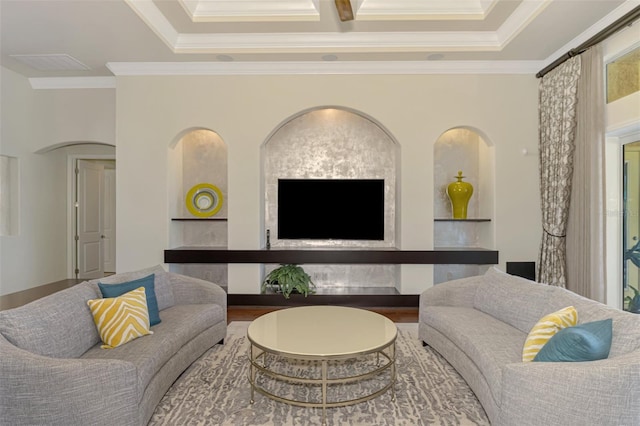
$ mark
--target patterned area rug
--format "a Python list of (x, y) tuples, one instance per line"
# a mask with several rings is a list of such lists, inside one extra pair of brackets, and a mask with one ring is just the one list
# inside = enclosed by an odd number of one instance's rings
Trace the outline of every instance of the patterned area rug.
[[(148, 425), (320, 425), (322, 420), (322, 410), (318, 408), (304, 408), (278, 402), (256, 393), (254, 404), (250, 404), (251, 393), (247, 377), (249, 371), (247, 329), (249, 322), (234, 322), (229, 325), (227, 338), (224, 345), (216, 345), (195, 362), (173, 385), (160, 402)], [(327, 409), (326, 425), (490, 425), (482, 407), (466, 383), (444, 359), (429, 347), (423, 347), (418, 338), (417, 324), (397, 324), (399, 332), (396, 348), (397, 381), (395, 402), (388, 392), (370, 401), (349, 406)], [(305, 386), (301, 390), (284, 382), (264, 383), (272, 391), (282, 396), (304, 395), (315, 398), (313, 387)], [(336, 387), (334, 393), (357, 392), (368, 386), (380, 386), (380, 380), (371, 380), (352, 388)], [(301, 362), (281, 368), (289, 371), (309, 367), (309, 362)], [(351, 368), (347, 363), (339, 368)], [(365, 359), (358, 362), (376, 362)]]

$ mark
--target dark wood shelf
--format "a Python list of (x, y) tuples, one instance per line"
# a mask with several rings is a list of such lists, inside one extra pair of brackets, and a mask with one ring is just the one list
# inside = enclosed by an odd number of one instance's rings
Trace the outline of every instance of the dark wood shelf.
[(192, 217), (194, 218), (171, 218), (172, 221), (225, 221), (229, 220), (227, 218), (215, 217), (205, 217), (201, 218), (197, 217)]
[(289, 299), (285, 299), (281, 294), (228, 294), (227, 299), (228, 306), (283, 306), (287, 307), (313, 305), (331, 305), (361, 307), (406, 307), (417, 308), (419, 304), (419, 295), (381, 294), (352, 295), (350, 294), (315, 294), (305, 297), (299, 294), (292, 294)]
[(488, 218), (470, 218), (464, 219), (444, 218), (435, 218), (434, 221), (437, 222), (489, 222), (492, 220)]
[(224, 247), (180, 247), (164, 251), (164, 263), (253, 263), (272, 264), (285, 263), (306, 264), (498, 264), (498, 251), (479, 248), (444, 248), (432, 250), (369, 249), (286, 249), (230, 250)]

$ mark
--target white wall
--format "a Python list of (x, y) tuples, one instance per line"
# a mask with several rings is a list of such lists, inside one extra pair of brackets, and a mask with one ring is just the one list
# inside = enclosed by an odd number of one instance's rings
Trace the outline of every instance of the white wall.
[(36, 152), (50, 146), (66, 142), (90, 141), (114, 144), (115, 138), (115, 94), (113, 90), (33, 90), (27, 79), (5, 68), (0, 68), (2, 93), (0, 154), (17, 157), (19, 162), (19, 235), (0, 237), (0, 295), (8, 294), (62, 279), (67, 278), (67, 254), (66, 249), (67, 227), (67, 187), (66, 160), (67, 154), (84, 151), (80, 148), (68, 148), (40, 154)]
[[(168, 152), (172, 143), (187, 128), (208, 128), (218, 133), (229, 147), (229, 222), (229, 249), (257, 249), (263, 245), (260, 147), (270, 133), (289, 117), (307, 109), (324, 106), (339, 106), (362, 112), (384, 125), (400, 144), (400, 228), (398, 232), (398, 246), (403, 249), (431, 249), (433, 245), (433, 146), (440, 134), (453, 127), (470, 126), (479, 130), (495, 145), (496, 164), (495, 201), (495, 240), (503, 270), (506, 261), (536, 260), (541, 231), (540, 223), (537, 156), (522, 156), (523, 147), (535, 153), (537, 145), (537, 81), (533, 75), (444, 75), (390, 76), (363, 75), (359, 76), (233, 76), (117, 77), (117, 160), (118, 166), (117, 209), (118, 269), (122, 271), (145, 267), (162, 262), (164, 249), (168, 248), (170, 222), (168, 189), (170, 180)], [(229, 292), (234, 293), (255, 293), (259, 291), (260, 265), (229, 265)], [(401, 292), (415, 295), (432, 284), (433, 272), (430, 265), (402, 265)]]

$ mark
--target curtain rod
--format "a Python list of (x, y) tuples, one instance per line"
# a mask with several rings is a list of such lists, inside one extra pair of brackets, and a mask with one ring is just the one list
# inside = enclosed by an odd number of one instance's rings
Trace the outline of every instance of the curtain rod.
[(582, 53), (591, 47), (606, 39), (625, 27), (631, 25), (636, 20), (640, 18), (640, 6), (638, 6), (599, 32), (577, 47), (570, 50), (537, 73), (535, 77), (540, 78), (569, 59)]

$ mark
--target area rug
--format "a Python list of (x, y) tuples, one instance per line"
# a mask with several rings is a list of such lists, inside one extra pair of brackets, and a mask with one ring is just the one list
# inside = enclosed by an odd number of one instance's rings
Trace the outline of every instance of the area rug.
[[(249, 322), (234, 322), (229, 325), (225, 344), (213, 347), (186, 370), (167, 392), (157, 407), (149, 423), (150, 426), (171, 425), (316, 425), (322, 424), (322, 410), (318, 408), (305, 408), (274, 401), (256, 392), (254, 404), (250, 403), (251, 393), (247, 375), (249, 371), (247, 329)], [(389, 391), (370, 401), (344, 407), (328, 408), (326, 414), (326, 425), (490, 425), (482, 407), (464, 380), (440, 355), (429, 347), (423, 347), (418, 338), (418, 324), (397, 324), (399, 332), (396, 349), (397, 378), (394, 401)], [(284, 383), (279, 384), (287, 392), (301, 392)], [(360, 391), (342, 387), (335, 392)], [(376, 386), (376, 383), (365, 383), (358, 386)], [(298, 365), (289, 368), (302, 368)]]

